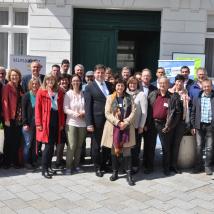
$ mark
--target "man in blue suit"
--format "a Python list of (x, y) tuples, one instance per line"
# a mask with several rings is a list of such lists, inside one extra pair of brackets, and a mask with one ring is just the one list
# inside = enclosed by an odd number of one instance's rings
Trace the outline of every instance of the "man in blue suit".
[(85, 99), (85, 115), (87, 130), (89, 132), (92, 134), (92, 159), (94, 164), (96, 176), (100, 177), (104, 176), (103, 175), (102, 169), (105, 168), (105, 163), (107, 156), (105, 149), (101, 151), (101, 140), (105, 122), (106, 121), (105, 114), (105, 109), (106, 97), (110, 94), (112, 93), (112, 89), (111, 84), (105, 81), (105, 66), (100, 64), (99, 64), (95, 66), (94, 71), (94, 76), (95, 80), (87, 85), (85, 89), (84, 95)]

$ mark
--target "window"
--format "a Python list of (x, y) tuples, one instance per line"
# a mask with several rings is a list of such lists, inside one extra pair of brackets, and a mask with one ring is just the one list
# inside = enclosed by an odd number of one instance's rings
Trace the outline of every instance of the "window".
[(0, 66), (9, 67), (9, 62), (10, 56), (11, 54), (20, 55), (26, 55), (27, 53), (27, 46), (28, 24), (28, 12), (27, 8), (14, 8), (10, 6), (11, 7), (5, 8), (0, 8), (0, 49), (2, 54), (0, 54)]
[(8, 33), (1, 33), (0, 31), (0, 48), (1, 52), (0, 57), (0, 65), (4, 65), (3, 66), (7, 65), (8, 48)]
[(1, 11), (0, 9), (0, 25), (8, 25), (8, 11), (2, 11), (4, 10)]

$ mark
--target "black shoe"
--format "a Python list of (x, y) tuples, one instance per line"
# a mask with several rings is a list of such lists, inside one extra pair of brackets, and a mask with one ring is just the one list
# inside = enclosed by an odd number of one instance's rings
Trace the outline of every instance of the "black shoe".
[(131, 171), (127, 171), (127, 181), (130, 186), (134, 186), (135, 184), (135, 183), (132, 178)]
[(171, 171), (177, 174), (181, 174), (183, 172), (181, 170), (175, 167), (170, 167), (170, 171)]
[(166, 170), (166, 168), (163, 172), (165, 176), (170, 176), (171, 172), (170, 174), (170, 170)]
[(52, 168), (48, 168), (48, 172), (51, 176), (56, 175), (57, 175), (57, 171), (53, 170)]
[(205, 167), (205, 171), (206, 175), (212, 175), (213, 174), (212, 169), (211, 167)]
[(42, 173), (42, 174), (45, 178), (50, 179), (52, 179), (52, 175), (47, 171), (43, 172)]
[(103, 172), (99, 170), (95, 170), (97, 171), (95, 173), (97, 177), (103, 177)]
[(110, 176), (110, 181), (114, 181), (118, 179), (118, 171), (117, 170), (113, 170), (113, 173), (111, 177)]

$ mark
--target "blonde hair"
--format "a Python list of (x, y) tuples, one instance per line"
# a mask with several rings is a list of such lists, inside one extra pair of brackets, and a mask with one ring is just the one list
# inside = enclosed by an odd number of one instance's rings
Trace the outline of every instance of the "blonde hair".
[(39, 78), (34, 77), (31, 79), (30, 80), (28, 84), (28, 89), (31, 90), (32, 90), (32, 88), (33, 82), (34, 82), (38, 83), (39, 87), (41, 85), (40, 82)]
[(50, 79), (54, 79), (55, 82), (53, 87), (53, 91), (56, 91), (54, 92), (58, 91), (58, 83), (56, 77), (54, 76), (50, 73), (48, 74), (44, 77), (44, 78), (42, 86), (43, 89), (47, 89), (47, 85), (46, 81)]

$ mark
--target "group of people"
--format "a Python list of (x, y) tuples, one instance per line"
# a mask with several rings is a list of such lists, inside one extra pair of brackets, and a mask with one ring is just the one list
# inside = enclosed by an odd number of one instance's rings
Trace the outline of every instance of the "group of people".
[[(61, 167), (65, 161), (65, 174), (71, 174), (83, 171), (80, 165), (80, 158), (84, 153), (86, 136), (91, 136), (91, 154), (96, 176), (102, 177), (105, 172), (112, 170), (111, 181), (117, 180), (119, 170), (125, 171), (127, 175), (127, 181), (130, 186), (134, 185), (133, 174), (140, 170), (140, 158), (142, 137), (144, 138), (143, 157), (143, 167), (144, 173), (152, 173), (154, 169), (154, 159), (157, 135), (159, 136), (162, 147), (163, 157), (163, 173), (167, 176), (173, 173), (182, 173), (177, 164), (180, 144), (186, 130), (190, 130), (192, 134), (196, 136), (196, 159), (194, 172), (200, 172), (204, 170), (208, 176), (212, 174), (213, 154), (214, 94), (212, 81), (208, 79), (206, 69), (198, 68), (196, 74), (198, 78), (194, 81), (189, 78), (190, 71), (187, 66), (183, 66), (180, 73), (176, 76), (173, 85), (166, 76), (164, 68), (160, 67), (156, 70), (157, 81), (151, 82), (153, 73), (147, 68), (132, 75), (129, 67), (123, 67), (120, 75), (113, 74), (112, 70), (101, 64), (96, 65), (93, 71), (84, 72), (84, 66), (80, 64), (75, 65), (73, 75), (68, 74), (69, 66), (69, 61), (65, 59), (60, 65), (52, 65), (51, 72), (44, 76), (40, 74), (41, 66), (38, 61), (32, 61), (31, 66), (31, 74), (22, 77), (21, 72), (16, 69), (9, 69), (6, 80), (6, 70), (0, 66), (1, 116), (5, 137), (4, 146), (3, 165), (5, 169), (13, 166), (18, 169), (23, 163), (26, 168), (36, 167), (38, 156), (42, 155), (42, 175), (49, 180), (56, 172), (52, 167), (52, 158), (56, 149), (56, 166)], [(67, 145), (66, 160), (62, 159), (65, 145)], [(204, 144), (206, 155), (204, 166), (203, 152)]]

